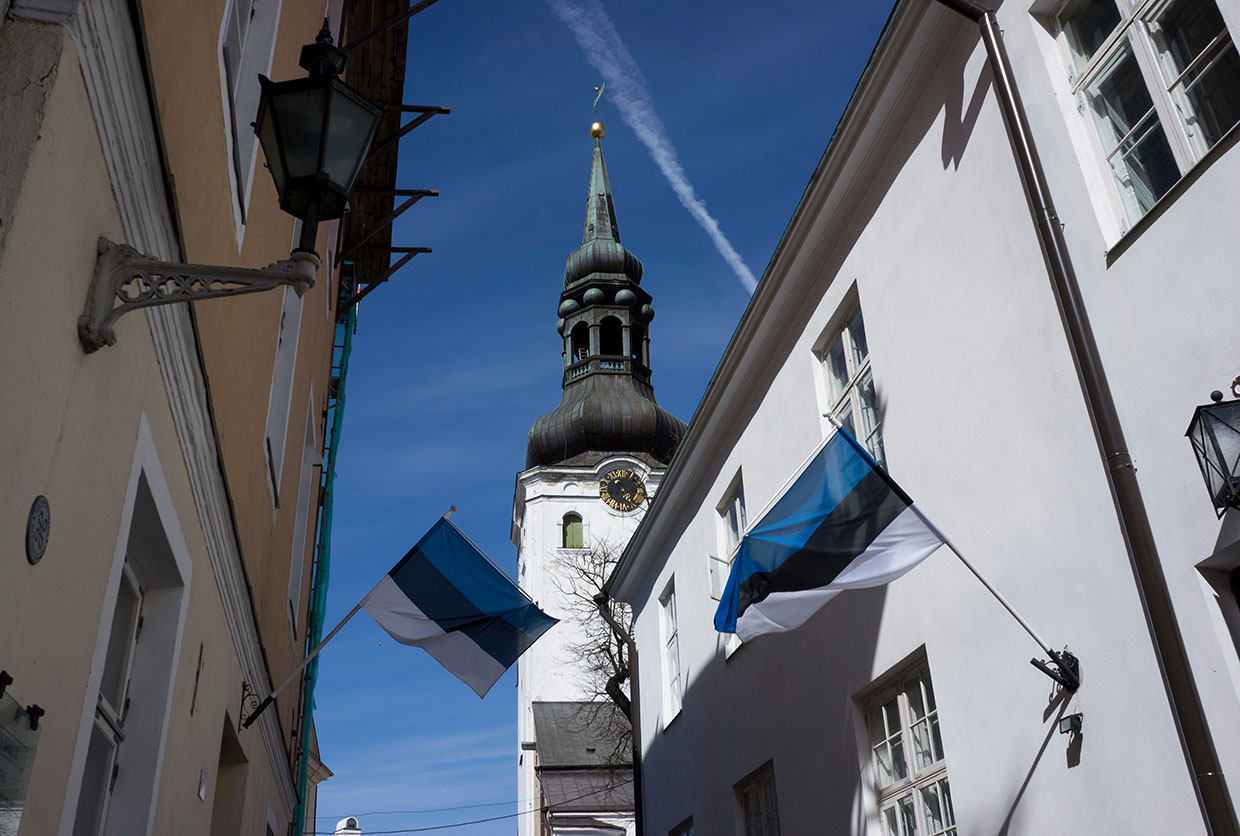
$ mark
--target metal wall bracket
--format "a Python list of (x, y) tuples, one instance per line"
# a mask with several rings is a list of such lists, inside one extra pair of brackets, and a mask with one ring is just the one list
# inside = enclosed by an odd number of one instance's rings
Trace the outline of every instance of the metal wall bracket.
[(1058, 653), (1050, 652), (1051, 658), (1050, 664), (1042, 660), (1032, 659), (1031, 664), (1040, 670), (1057, 683), (1065, 690), (1069, 692), (1074, 692), (1079, 689), (1081, 683), (1079, 659), (1066, 649)]
[(164, 262), (142, 253), (129, 246), (100, 237), (97, 244), (97, 260), (85, 308), (78, 322), (78, 336), (87, 354), (117, 341), (112, 324), (122, 315), (140, 308), (258, 292), (290, 285), (300, 297), (314, 284), (314, 275), (322, 263), (315, 253), (300, 251), (263, 269), (254, 269)]

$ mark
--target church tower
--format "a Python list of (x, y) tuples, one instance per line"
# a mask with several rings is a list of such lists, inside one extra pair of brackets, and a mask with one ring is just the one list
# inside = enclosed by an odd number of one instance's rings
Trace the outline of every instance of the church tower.
[[(595, 548), (619, 557), (655, 492), (686, 426), (657, 404), (651, 382), (650, 323), (654, 316), (651, 295), (641, 288), (642, 263), (622, 244), (602, 149), (603, 126), (596, 122), (591, 128), (593, 150), (582, 245), (567, 258), (556, 327), (562, 338), (562, 399), (557, 407), (535, 421), (529, 432), (524, 471), (517, 475), (511, 537), (518, 548), (519, 585), (549, 614), (562, 620), (522, 656), (518, 664), (519, 809), (524, 812), (548, 805), (551, 814), (528, 813), (519, 817), (518, 836), (559, 832), (558, 824), (579, 829), (589, 817), (632, 832), (631, 784), (627, 822), (605, 803), (573, 802), (606, 771), (606, 747), (583, 705), (602, 698), (590, 683), (574, 646), (584, 641), (582, 610), (573, 606), (568, 589), (581, 581), (571, 576), (574, 557)], [(603, 792), (613, 804), (625, 795)]]

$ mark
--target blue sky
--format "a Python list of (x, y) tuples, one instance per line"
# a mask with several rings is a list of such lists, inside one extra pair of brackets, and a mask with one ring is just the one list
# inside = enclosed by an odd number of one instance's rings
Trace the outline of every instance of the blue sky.
[[(515, 575), (515, 549), (509, 540), (514, 476), (523, 467), (526, 432), (535, 418), (556, 406), (560, 396), (560, 341), (554, 327), (565, 259), (581, 242), (591, 150), (592, 87), (600, 81), (570, 33), (543, 1), (443, 0), (412, 19), (405, 103), (451, 106), (402, 140), (399, 187), (440, 189), (397, 220), (394, 244), (433, 247), (363, 302), (350, 372), (343, 443), (339, 452), (332, 577), (327, 618), (329, 630), (452, 503), (460, 507), (453, 519), (496, 561)], [(716, 0), (710, 4), (627, 0), (604, 5), (648, 83), (659, 116), (697, 193), (755, 276), (762, 274), (872, 49), (892, 4), (827, 0)], [(327, 832), (345, 815), (360, 815), (365, 833), (432, 826), (513, 813), (516, 796), (515, 669), (482, 701), (420, 650), (397, 645), (363, 614), (342, 631), (322, 654), (315, 720), (323, 759), (336, 776), (320, 786), (318, 830)], [(643, 287), (655, 297), (650, 356), (659, 403), (688, 421), (748, 300), (748, 294), (700, 226), (685, 211), (642, 145), (604, 97), (599, 116), (608, 128), (604, 146), (623, 241), (644, 263)], [(447, 831), (465, 836), (508, 836), (516, 823), (511, 818)], [(376, 814), (481, 804), (467, 809)]]

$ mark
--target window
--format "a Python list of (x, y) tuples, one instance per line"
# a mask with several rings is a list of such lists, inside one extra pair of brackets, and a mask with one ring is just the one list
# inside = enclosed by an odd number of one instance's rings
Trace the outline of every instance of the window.
[(569, 549), (580, 549), (584, 547), (583, 523), (581, 515), (571, 512), (564, 516), (562, 524), (562, 548)]
[(260, 96), (259, 73), (270, 73), (275, 30), (279, 17), (281, 0), (232, 0), (225, 15), (220, 45), (224, 74), (225, 100), (232, 150), (232, 164), (241, 216), (244, 223), (246, 201), (256, 152), (256, 136), (250, 126), (257, 113)]
[(669, 832), (669, 836), (694, 836), (694, 830), (692, 817), (678, 825)]
[(142, 623), (143, 591), (130, 564), (127, 560), (123, 568), (108, 639), (102, 677), (96, 703), (94, 723), (90, 735), (81, 790), (78, 800), (73, 832), (74, 836), (92, 836), (101, 832), (120, 766), (118, 757), (128, 717), (132, 662)]
[(1240, 58), (1214, 0), (1070, 0), (1054, 17), (1068, 59), (1070, 80), (1079, 110), (1087, 114), (1097, 133), (1100, 153), (1110, 171), (1125, 221), (1124, 232), (1143, 215), (1240, 120)]
[(860, 307), (850, 315), (841, 331), (833, 336), (822, 351), (821, 357), (826, 376), (829, 414), (852, 435), (864, 444), (871, 454), (880, 464), (885, 466), (885, 453), (882, 438), (881, 422), (870, 364), (867, 339), (861, 311)]
[(307, 547), (310, 536), (317, 526), (317, 512), (312, 516), (311, 512), (312, 506), (316, 509), (319, 484), (317, 468), (321, 465), (321, 456), (318, 449), (314, 416), (314, 399), (312, 391), (306, 422), (297, 505), (294, 519), (293, 542), (290, 559), (290, 573), (288, 591), (288, 605), (290, 622), (294, 643), (299, 637), (298, 630)]
[(279, 496), (289, 415), (290, 411), (303, 299), (290, 287), (285, 287), (280, 320), (278, 328), (277, 345), (270, 392), (266, 431), (267, 457), (275, 499), (274, 504), (279, 508)]
[(944, 756), (936, 703), (928, 669), (922, 668), (915, 673), (900, 680), (898, 684), (880, 692), (866, 707), (874, 786), (879, 809), (882, 836), (955, 836), (957, 831)]
[(615, 317), (605, 317), (600, 323), (600, 354), (611, 356), (623, 356), (624, 352), (623, 343), (623, 327), (621, 321)]
[(716, 601), (721, 598), (734, 557), (744, 535), (747, 523), (743, 486), (739, 473), (724, 499), (716, 508), (720, 518), (720, 557), (710, 556), (711, 594)]
[(737, 786), (736, 790), (741, 812), (744, 836), (779, 836), (780, 829), (773, 768), (767, 766), (756, 775)]
[(660, 598), (662, 639), (663, 643), (663, 654), (665, 726), (681, 710), (682, 685), (678, 641), (678, 630), (674, 581)]

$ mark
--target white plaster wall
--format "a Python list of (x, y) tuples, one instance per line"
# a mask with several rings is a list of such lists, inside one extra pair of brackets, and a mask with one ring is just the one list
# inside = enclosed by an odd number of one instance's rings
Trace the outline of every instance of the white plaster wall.
[[(610, 457), (591, 468), (540, 467), (519, 474), (514, 505), (514, 541), (518, 548), (519, 584), (540, 608), (561, 621), (539, 639), (518, 661), (518, 742), (535, 741), (532, 702), (594, 699), (582, 677), (582, 664), (570, 647), (583, 639), (582, 629), (556, 579), (564, 576), (560, 561), (563, 517), (572, 511), (582, 515), (584, 544), (610, 544), (618, 557), (641, 519), (646, 505), (625, 514), (612, 509), (600, 499), (599, 478), (616, 467), (630, 467), (643, 476), (648, 497), (655, 496), (662, 473), (637, 460), (622, 455)], [(536, 751), (519, 751), (518, 785), (519, 809), (526, 812), (539, 806), (535, 773)], [(529, 814), (518, 817), (518, 834), (537, 834), (539, 816)]]
[[(864, 731), (854, 696), (923, 647), (937, 692), (953, 798), (962, 833), (1199, 833), (1203, 832), (1083, 401), (975, 32), (932, 13), (925, 26), (951, 45), (944, 51), (915, 38), (881, 105), (903, 100), (886, 130), (872, 125), (844, 140), (852, 162), (825, 188), (829, 195), (792, 233), (782, 261), (792, 278), (755, 339), (755, 357), (729, 382), (723, 408), (696, 419), (707, 423), (702, 458), (677, 462), (691, 475), (669, 486), (660, 502), (684, 501), (688, 515), (669, 511), (649, 539), (652, 569), (620, 591), (637, 606), (647, 831), (662, 834), (691, 814), (700, 833), (738, 833), (734, 784), (772, 758), (784, 833), (877, 833), (868, 778), (861, 770)], [(1226, 769), (1240, 753), (1232, 646), (1193, 566), (1213, 552), (1218, 531), (1183, 433), (1195, 404), (1236, 374), (1235, 222), (1234, 191), (1240, 159), (1230, 151), (1107, 265), (1103, 235), (1064, 121), (1076, 114), (1055, 100), (1046, 63), (1024, 9), (1008, 3), (1000, 17), (1128, 433)], [(1047, 706), (1051, 683), (1027, 663), (1038, 647), (945, 549), (885, 589), (844, 593), (798, 631), (760, 638), (727, 658), (713, 628), (707, 557), (718, 543), (718, 504), (739, 469), (754, 517), (826, 433), (814, 344), (848, 308), (853, 286), (864, 312), (891, 473), (1053, 646), (1069, 645), (1082, 661), (1085, 686), (1067, 705)], [(663, 718), (658, 596), (675, 577), (685, 692), (681, 714)], [(1066, 738), (1055, 733), (1058, 715), (1083, 711), (1085, 732), (1078, 765), (1070, 765)]]

